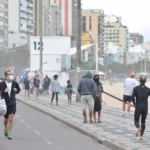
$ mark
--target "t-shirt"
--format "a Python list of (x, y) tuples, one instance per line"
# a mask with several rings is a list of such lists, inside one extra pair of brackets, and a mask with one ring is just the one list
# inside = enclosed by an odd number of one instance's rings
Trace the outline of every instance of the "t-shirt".
[(137, 87), (137, 81), (133, 78), (127, 78), (124, 83), (124, 95), (131, 96), (132, 96), (133, 90), (136, 85)]
[(11, 94), (12, 85), (12, 82), (8, 83), (9, 82), (5, 82), (9, 91), (8, 92), (9, 98)]
[(34, 85), (37, 89), (38, 87), (39, 89), (40, 81), (39, 79), (35, 79), (34, 81)]

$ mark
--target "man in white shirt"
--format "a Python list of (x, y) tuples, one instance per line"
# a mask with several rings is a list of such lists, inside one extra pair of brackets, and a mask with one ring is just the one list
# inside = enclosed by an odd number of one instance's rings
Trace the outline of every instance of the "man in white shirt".
[(129, 113), (131, 108), (132, 96), (133, 90), (136, 85), (137, 87), (137, 82), (135, 78), (134, 80), (135, 75), (133, 71), (131, 74), (130, 72), (130, 78), (127, 78), (124, 83), (124, 88), (123, 103), (123, 117), (125, 115), (126, 105), (127, 104), (128, 104), (128, 108), (127, 109), (129, 115)]

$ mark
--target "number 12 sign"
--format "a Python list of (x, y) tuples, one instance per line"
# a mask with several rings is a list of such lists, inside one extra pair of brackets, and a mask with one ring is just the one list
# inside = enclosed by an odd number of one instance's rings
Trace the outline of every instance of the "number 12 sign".
[[(35, 42), (33, 42), (34, 50), (40, 50), (40, 42), (33, 41)], [(42, 50), (43, 48), (43, 42), (42, 44)]]

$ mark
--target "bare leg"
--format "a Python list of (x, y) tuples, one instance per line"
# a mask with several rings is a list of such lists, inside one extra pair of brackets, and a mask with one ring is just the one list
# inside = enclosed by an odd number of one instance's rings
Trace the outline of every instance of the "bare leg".
[(92, 122), (92, 118), (93, 110), (89, 110), (89, 112), (90, 122)]
[(4, 121), (4, 125), (5, 129), (7, 129), (8, 119), (5, 118)]
[(96, 112), (93, 110), (94, 122), (95, 124), (96, 122)]
[(87, 119), (86, 110), (83, 110), (83, 113), (84, 121), (87, 122)]
[(10, 114), (8, 118), (8, 122), (7, 127), (8, 133), (9, 135), (12, 131), (13, 126), (13, 122), (14, 114)]
[(124, 115), (125, 115), (126, 103), (124, 101), (122, 106), (123, 114)]
[(128, 102), (128, 112), (130, 112), (131, 106), (131, 102)]
[(101, 115), (101, 111), (99, 111), (98, 114), (98, 123), (102, 123), (102, 121), (100, 119)]

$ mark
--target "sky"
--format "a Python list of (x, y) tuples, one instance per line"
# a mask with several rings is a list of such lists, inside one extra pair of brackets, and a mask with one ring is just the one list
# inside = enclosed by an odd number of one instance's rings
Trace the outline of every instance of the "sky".
[(145, 41), (150, 41), (150, 0), (82, 0), (82, 8), (85, 9), (103, 9), (105, 13), (106, 14), (111, 15), (111, 14), (122, 17), (122, 21), (123, 25), (128, 26), (129, 30), (129, 32), (134, 32), (139, 33), (143, 35), (145, 39)]

